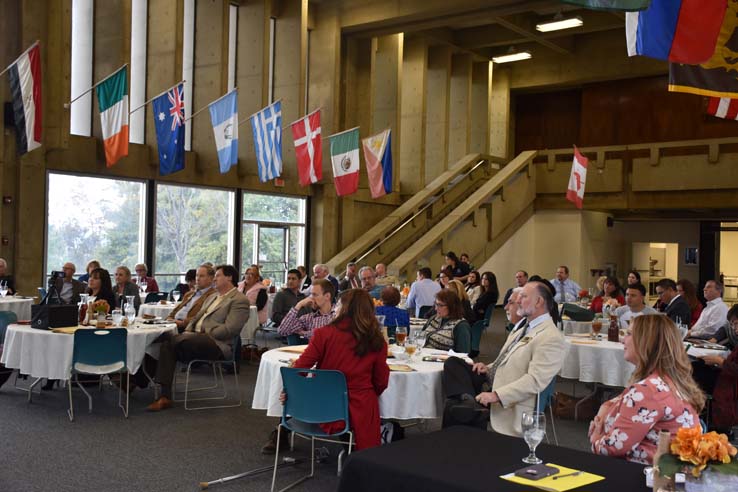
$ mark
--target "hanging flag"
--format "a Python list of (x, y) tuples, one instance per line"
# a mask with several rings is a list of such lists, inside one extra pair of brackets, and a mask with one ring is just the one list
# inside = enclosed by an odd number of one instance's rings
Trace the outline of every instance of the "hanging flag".
[(595, 10), (629, 11), (635, 11), (647, 9), (652, 0), (560, 0), (564, 3), (575, 5)]
[[(391, 192), (392, 172), (392, 166), (390, 136), (391, 132), (389, 128), (377, 134), (361, 140), (365, 159), (370, 190), (372, 198), (377, 198)], [(388, 180), (385, 178), (389, 176)]]
[(574, 203), (578, 209), (582, 209), (585, 188), (588, 159), (580, 154), (576, 146), (574, 146), (574, 155), (567, 192), (566, 199)]
[(715, 117), (727, 119), (738, 120), (738, 99), (724, 98), (710, 97), (708, 102), (707, 113)]
[[(706, 62), (696, 65), (669, 63), (669, 91), (690, 93), (709, 96), (738, 98), (738, 79), (735, 74), (738, 69), (736, 62), (738, 51), (733, 40), (738, 34), (738, 0), (727, 0), (727, 11), (724, 17), (713, 54)], [(709, 4), (716, 2), (703, 2)]]
[(209, 107), (219, 161), (220, 173), (225, 174), (238, 162), (238, 124), (237, 91), (233, 90), (224, 96), (210, 104)]
[(296, 153), (299, 180), (300, 186), (307, 186), (322, 179), (322, 147), (320, 113), (320, 108), (291, 124), (291, 127)]
[(12, 63), (8, 68), (14, 118), (16, 129), (17, 151), (20, 156), (41, 146), (42, 128), (42, 104), (40, 58), (40, 49), (39, 44), (35, 44)]
[(169, 91), (153, 100), (153, 111), (156, 133), (160, 167), (160, 175), (167, 175), (184, 169), (184, 105), (183, 84), (181, 83)]
[(680, 63), (697, 64), (707, 61), (713, 54), (726, 10), (726, 1), (686, 0), (653, 0), (649, 8), (643, 11), (626, 13), (626, 38), (629, 56), (643, 55), (648, 57)]
[(280, 176), (282, 169), (281, 132), (281, 101), (276, 101), (250, 117), (257, 160), (259, 175), (259, 179), (262, 183)]
[(338, 197), (351, 194), (358, 190), (359, 174), (359, 130), (358, 127), (332, 136), (330, 144), (331, 159), (334, 177), (334, 183)]
[(113, 166), (120, 158), (128, 155), (129, 131), (128, 119), (129, 115), (127, 74), (127, 68), (124, 66), (97, 86), (97, 94), (107, 167)]

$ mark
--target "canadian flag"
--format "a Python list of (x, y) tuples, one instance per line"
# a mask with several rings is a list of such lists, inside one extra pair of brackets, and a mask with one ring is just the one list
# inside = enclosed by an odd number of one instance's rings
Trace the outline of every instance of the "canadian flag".
[(567, 199), (575, 204), (577, 208), (582, 209), (585, 188), (588, 160), (588, 159), (580, 154), (576, 146), (574, 146), (574, 155), (567, 192), (566, 197)]
[(307, 186), (322, 179), (322, 147), (320, 113), (320, 108), (302, 118), (292, 123), (291, 126), (296, 152), (299, 179), (300, 185)]

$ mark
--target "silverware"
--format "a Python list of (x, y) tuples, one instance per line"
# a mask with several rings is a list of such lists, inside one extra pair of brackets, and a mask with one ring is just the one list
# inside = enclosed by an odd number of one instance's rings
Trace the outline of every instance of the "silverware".
[(562, 475), (554, 476), (553, 479), (554, 480), (562, 478), (576, 476), (580, 475), (584, 473), (583, 471), (577, 471), (575, 472), (574, 472)]

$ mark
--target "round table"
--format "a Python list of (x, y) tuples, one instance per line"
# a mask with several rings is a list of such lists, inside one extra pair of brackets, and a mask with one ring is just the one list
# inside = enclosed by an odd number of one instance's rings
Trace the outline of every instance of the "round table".
[(31, 320), (31, 307), (33, 304), (34, 299), (32, 298), (9, 296), (4, 297), (0, 297), (0, 311), (10, 311), (15, 313), (18, 320)]
[[(387, 389), (379, 397), (380, 417), (397, 419), (440, 418), (443, 413), (443, 402), (441, 382), (443, 363), (421, 361), (411, 362), (404, 360), (389, 359), (389, 363), (406, 364), (416, 370), (412, 372), (391, 372)], [(266, 410), (268, 416), (277, 417), (282, 416), (282, 406), (278, 400), (282, 387), (280, 368), (286, 366), (290, 360), (298, 358), (299, 354), (278, 349), (272, 349), (262, 355), (253, 397), (252, 409)], [(421, 355), (438, 354), (446, 354), (447, 352), (424, 348)], [(292, 346), (288, 350), (298, 349), (299, 346)]]
[(140, 304), (138, 316), (142, 316), (146, 315), (158, 317), (164, 319), (170, 314), (177, 305), (177, 303), (169, 302), (165, 304), (155, 303)]
[(587, 334), (591, 333), (592, 322), (582, 322), (570, 320), (563, 320), (564, 333), (565, 335), (578, 334)]
[[(1, 361), (8, 368), (19, 369), (22, 374), (28, 374), (35, 378), (61, 379), (66, 380), (70, 378), (74, 344), (74, 336), (70, 334), (55, 333), (49, 330), (34, 329), (26, 325), (10, 324), (7, 329)], [(176, 332), (176, 324), (164, 325), (136, 325), (129, 327), (127, 335), (127, 368), (132, 374), (138, 370), (146, 353), (158, 359), (159, 345), (153, 343), (161, 334), (169, 331)]]

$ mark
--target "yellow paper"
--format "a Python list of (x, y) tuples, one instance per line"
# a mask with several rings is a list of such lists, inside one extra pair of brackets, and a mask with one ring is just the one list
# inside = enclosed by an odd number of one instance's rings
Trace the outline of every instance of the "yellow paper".
[(517, 476), (513, 472), (499, 477), (501, 478), (519, 484), (531, 486), (536, 488), (553, 492), (559, 492), (566, 491), (603, 480), (605, 477), (585, 472), (579, 475), (560, 478), (561, 479), (553, 479), (557, 476), (573, 473), (578, 470), (551, 463), (545, 465), (554, 467), (560, 470), (557, 474), (538, 480), (531, 480)]
[(82, 328), (78, 326), (73, 326), (75, 327), (67, 327), (53, 328), (51, 331), (55, 333), (68, 334), (74, 334), (78, 329), (82, 329)]
[(290, 346), (283, 348), (277, 349), (285, 352), (301, 354), (306, 350), (307, 346), (308, 345), (303, 345), (301, 346)]
[(575, 344), (582, 345), (595, 345), (599, 343), (596, 341), (576, 340), (569, 343)]
[(412, 372), (416, 370), (405, 364), (388, 364), (390, 371), (399, 372)]

